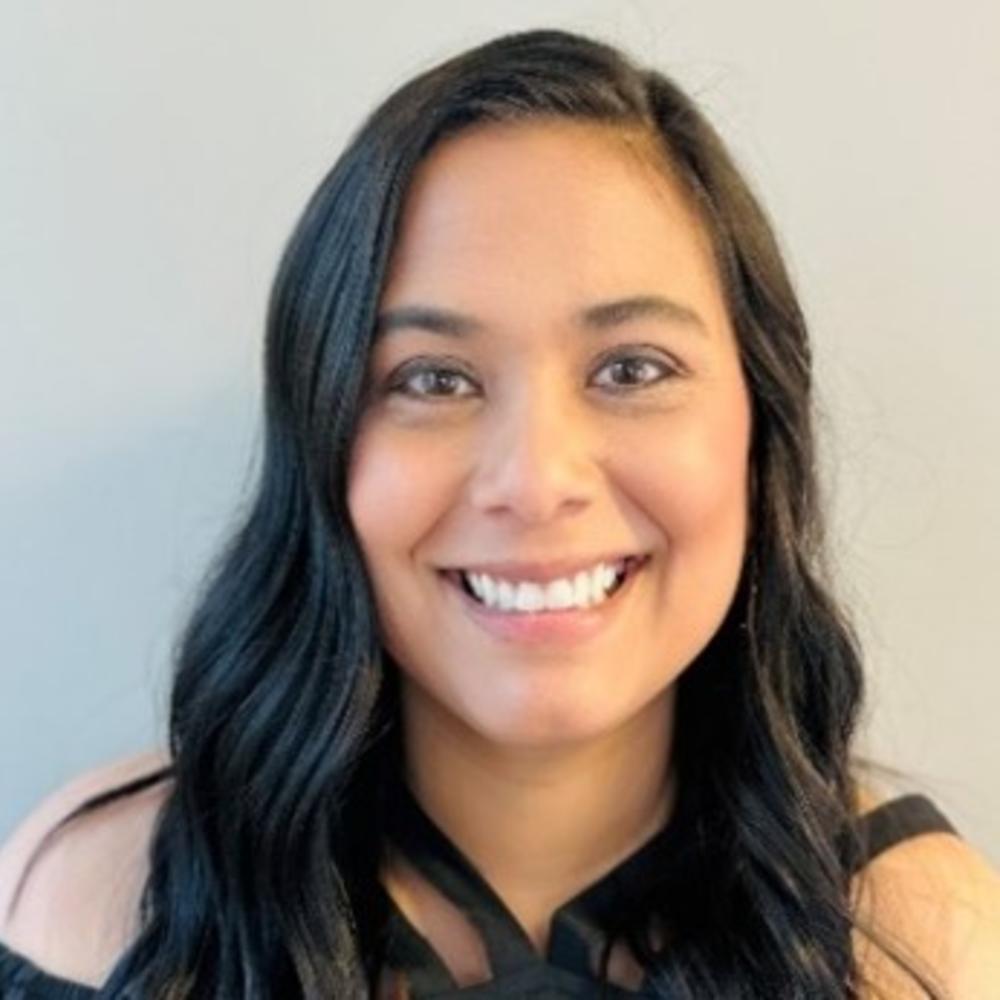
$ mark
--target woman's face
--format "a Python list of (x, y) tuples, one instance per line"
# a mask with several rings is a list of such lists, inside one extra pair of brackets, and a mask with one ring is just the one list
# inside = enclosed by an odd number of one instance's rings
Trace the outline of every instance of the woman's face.
[[(750, 403), (707, 237), (676, 185), (607, 128), (576, 123), (489, 125), (443, 142), (421, 165), (410, 188), (379, 309), (381, 330), (370, 361), (370, 390), (351, 458), (347, 502), (377, 597), (383, 643), (402, 671), (404, 696), (498, 744), (541, 747), (602, 736), (667, 699), (673, 683), (720, 626), (738, 583), (747, 529)], [(601, 602), (582, 609), (537, 609), (540, 598), (595, 600), (628, 555), (624, 583)], [(465, 591), (460, 571), (470, 570), (482, 597), (513, 599), (516, 608), (489, 606)], [(588, 571), (605, 563), (596, 593)]]

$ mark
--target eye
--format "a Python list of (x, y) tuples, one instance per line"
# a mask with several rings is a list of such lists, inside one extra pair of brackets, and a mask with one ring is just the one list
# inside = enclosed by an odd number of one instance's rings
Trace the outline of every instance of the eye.
[(426, 360), (405, 365), (393, 378), (389, 386), (389, 391), (405, 396), (415, 398), (457, 399), (466, 397), (470, 393), (454, 391), (463, 383), (475, 387), (472, 379), (459, 369), (436, 362)]
[[(603, 363), (597, 371), (612, 373), (610, 384), (606, 380), (603, 385), (617, 391), (641, 388), (680, 375), (678, 366), (660, 357), (652, 357), (646, 354), (628, 353), (620, 353)], [(598, 385), (602, 383), (595, 379)]]
[[(477, 392), (478, 386), (474, 379), (459, 368), (436, 359), (425, 358), (415, 360), (402, 366), (390, 379), (387, 392), (416, 400), (431, 401), (464, 400)], [(611, 375), (610, 382), (595, 378), (595, 383), (617, 394), (643, 388), (679, 376), (681, 372), (679, 366), (663, 358), (634, 352), (630, 353), (620, 352), (603, 362), (598, 368), (598, 373), (606, 372)]]

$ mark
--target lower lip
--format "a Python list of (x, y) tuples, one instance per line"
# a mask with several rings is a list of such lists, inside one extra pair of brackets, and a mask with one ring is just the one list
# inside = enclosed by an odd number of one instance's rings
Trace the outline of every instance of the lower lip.
[(478, 602), (463, 589), (462, 585), (449, 576), (444, 576), (445, 585), (456, 594), (474, 622), (496, 638), (509, 642), (536, 644), (556, 643), (561, 644), (585, 641), (603, 630), (616, 616), (633, 586), (635, 580), (645, 569), (650, 557), (646, 556), (639, 564), (631, 569), (619, 589), (599, 605), (583, 609), (579, 608), (533, 612), (504, 612), (490, 608)]

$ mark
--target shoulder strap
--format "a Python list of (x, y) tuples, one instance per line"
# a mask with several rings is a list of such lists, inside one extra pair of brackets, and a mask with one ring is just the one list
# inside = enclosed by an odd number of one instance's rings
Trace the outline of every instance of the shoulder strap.
[(44, 970), (24, 955), (9, 948), (4, 942), (0, 940), (0, 996), (6, 1000), (88, 1000), (98, 997), (97, 989), (62, 977)]
[(857, 823), (857, 830), (861, 851), (854, 868), (855, 872), (892, 846), (925, 833), (944, 832), (959, 835), (955, 827), (927, 796), (913, 792), (884, 802), (860, 817)]

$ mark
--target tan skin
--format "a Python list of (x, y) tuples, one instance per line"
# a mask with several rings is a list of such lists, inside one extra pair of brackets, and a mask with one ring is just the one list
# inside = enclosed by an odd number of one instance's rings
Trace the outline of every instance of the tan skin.
[[(746, 544), (750, 400), (706, 234), (674, 181), (644, 156), (641, 141), (598, 126), (550, 122), (479, 129), (439, 146), (418, 171), (408, 197), (379, 312), (420, 304), (462, 313), (482, 327), (459, 338), (406, 326), (380, 339), (371, 360), (372, 395), (360, 425), (352, 459), (348, 500), (377, 596), (387, 646), (403, 669), (403, 719), (409, 779), (423, 806), (470, 857), (544, 951), (551, 911), (613, 866), (666, 821), (674, 791), (670, 769), (675, 680), (717, 630), (735, 591)], [(588, 556), (613, 551), (650, 554), (604, 630), (583, 642), (533, 646), (497, 640), (472, 623), (437, 570), (496, 559)], [(584, 308), (638, 296), (659, 296), (679, 306), (671, 315), (632, 315), (598, 330), (582, 328), (576, 317)], [(419, 357), (446, 371), (446, 384), (407, 368), (406, 391), (388, 391), (403, 367)]]
[[(639, 142), (594, 125), (489, 126), (440, 145), (423, 165), (411, 189), (380, 310), (418, 302), (467, 313), (486, 329), (461, 339), (402, 329), (380, 343), (372, 360), (373, 388), (418, 353), (469, 376), (445, 380), (460, 399), (431, 401), (375, 392), (366, 408), (352, 458), (349, 504), (376, 590), (387, 644), (402, 669), (405, 750), (410, 783), (425, 809), (481, 870), (543, 951), (552, 910), (610, 868), (668, 819), (676, 790), (670, 763), (675, 681), (715, 632), (732, 598), (745, 548), (750, 405), (705, 235), (674, 182), (644, 159)], [(15, 915), (0, 926), (0, 941), (59, 976), (100, 986), (134, 935), (139, 892), (148, 873), (147, 844), (171, 781), (73, 824), (32, 870)], [(977, 850), (951, 835), (931, 833), (900, 844), (870, 864), (854, 884), (858, 913), (892, 931), (908, 952), (933, 967), (954, 1000), (1000, 999), (1000, 877)], [(652, 557), (605, 630), (572, 648), (522, 648), (496, 641), (466, 619), (435, 569), (485, 559), (602, 553), (611, 548), (648, 552)], [(389, 891), (464, 984), (488, 977), (485, 955), (464, 919), (398, 858), (383, 874)], [(0, 908), (5, 906), (43, 832), (84, 799), (169, 762), (156, 751), (86, 773), (39, 804), (0, 849)], [(649, 317), (584, 332), (573, 319), (582, 307), (640, 294), (660, 294), (698, 314), (701, 326)], [(923, 995), (857, 936), (859, 960), (879, 988), (863, 995), (901, 1000)], [(611, 979), (632, 986), (640, 972), (621, 951), (612, 963)], [(686, 374), (657, 381), (661, 358)], [(856, 805), (864, 813), (883, 793), (866, 790)], [(615, 365), (622, 353), (652, 359)], [(646, 386), (611, 392), (617, 381)], [(406, 384), (427, 392), (424, 375)]]

